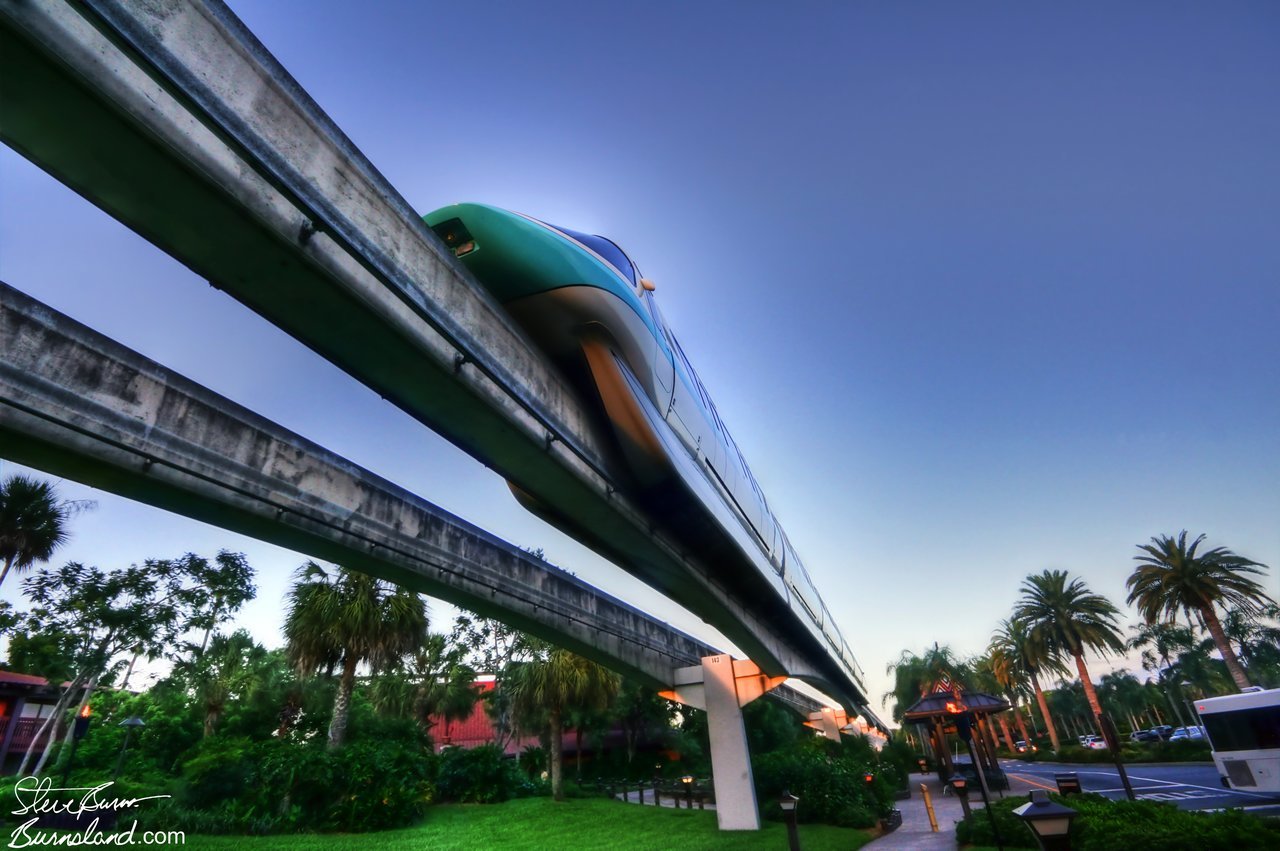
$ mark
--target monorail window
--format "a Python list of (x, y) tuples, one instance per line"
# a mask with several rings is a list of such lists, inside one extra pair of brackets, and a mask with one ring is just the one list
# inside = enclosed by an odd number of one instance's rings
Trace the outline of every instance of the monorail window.
[(633, 286), (638, 285), (634, 265), (626, 254), (614, 243), (610, 240), (600, 236), (590, 235), (553, 225), (549, 226), (586, 246), (604, 259), (630, 281)]
[(1228, 751), (1270, 749), (1280, 749), (1280, 706), (1266, 707), (1202, 714), (1202, 720), (1215, 751)]

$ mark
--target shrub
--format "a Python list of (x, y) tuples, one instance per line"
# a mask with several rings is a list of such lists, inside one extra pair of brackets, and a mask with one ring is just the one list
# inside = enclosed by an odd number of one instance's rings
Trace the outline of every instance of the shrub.
[[(886, 763), (883, 769), (874, 763), (870, 751), (863, 752), (855, 746), (843, 748), (813, 738), (792, 749), (776, 751), (753, 760), (753, 772), (763, 816), (768, 819), (779, 819), (782, 813), (775, 802), (784, 790), (801, 797), (802, 803), (795, 811), (800, 822), (817, 822), (847, 827), (862, 827), (874, 825), (878, 815), (889, 810), (898, 783), (897, 770)], [(876, 776), (869, 787), (863, 776), (869, 771)]]
[[(1071, 825), (1072, 846), (1080, 851), (1239, 851), (1243, 849), (1280, 847), (1280, 824), (1264, 821), (1240, 811), (1200, 812), (1181, 810), (1169, 803), (1146, 801), (1112, 801), (1098, 795), (1087, 794), (1064, 799), (1052, 794), (1051, 799), (1077, 810), (1078, 815)], [(1027, 802), (1027, 796), (995, 802), (992, 808), (1005, 846), (1033, 848), (1037, 845), (1029, 829), (1011, 811)], [(957, 825), (957, 840), (960, 844), (995, 845), (987, 814), (979, 810)]]
[(502, 751), (496, 745), (485, 745), (470, 749), (448, 748), (440, 754), (436, 786), (440, 800), (467, 803), (497, 803), (530, 793), (534, 787), (521, 775), (514, 761), (505, 759)]

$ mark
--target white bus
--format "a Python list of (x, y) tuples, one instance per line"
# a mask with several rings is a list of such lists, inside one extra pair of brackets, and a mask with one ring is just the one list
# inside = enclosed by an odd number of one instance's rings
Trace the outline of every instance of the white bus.
[(1280, 689), (1253, 689), (1240, 694), (1197, 700), (1195, 705), (1211, 744), (1214, 761), (1226, 787), (1261, 792), (1280, 792)]

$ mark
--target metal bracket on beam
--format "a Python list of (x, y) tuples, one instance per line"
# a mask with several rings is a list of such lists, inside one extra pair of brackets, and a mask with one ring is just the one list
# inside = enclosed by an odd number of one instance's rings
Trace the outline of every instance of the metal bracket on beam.
[(701, 665), (675, 669), (672, 674), (673, 688), (658, 692), (661, 697), (684, 705), (707, 710), (704, 679), (705, 665), (711, 665), (732, 664), (734, 687), (739, 707), (744, 706), (786, 682), (787, 677), (770, 677), (764, 674), (757, 665), (749, 660), (734, 659), (726, 654), (706, 658)]
[(835, 708), (825, 707), (819, 711), (810, 713), (804, 725), (819, 731), (829, 740), (838, 741), (842, 732), (850, 725), (850, 720), (843, 708)]

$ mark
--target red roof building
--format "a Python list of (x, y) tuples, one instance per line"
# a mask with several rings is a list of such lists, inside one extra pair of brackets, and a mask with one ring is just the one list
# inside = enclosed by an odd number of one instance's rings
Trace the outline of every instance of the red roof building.
[[(479, 695), (470, 713), (464, 720), (448, 722), (442, 716), (430, 715), (431, 731), (437, 750), (450, 747), (472, 748), (483, 745), (496, 743), (496, 731), (487, 711), (485, 696), (494, 689), (495, 683), (491, 680), (474, 683)], [(514, 736), (507, 742), (504, 753), (509, 756), (518, 755), (527, 745), (540, 745), (539, 736)]]

